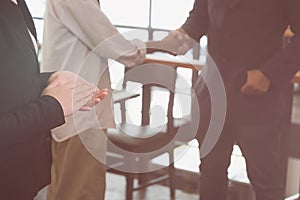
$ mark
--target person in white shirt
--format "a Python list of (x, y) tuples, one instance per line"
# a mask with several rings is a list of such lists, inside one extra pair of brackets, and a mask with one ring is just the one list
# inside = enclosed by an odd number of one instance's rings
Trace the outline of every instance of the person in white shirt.
[[(134, 66), (143, 62), (145, 57), (146, 52), (145, 43), (137, 39), (130, 41), (125, 39), (117, 30), (101, 10), (98, 0), (47, 0), (46, 6), (45, 17), (44, 34), (42, 48), (42, 60), (41, 67), (43, 71), (64, 70), (70, 70), (82, 76), (89, 81), (98, 85), (99, 88), (110, 88), (110, 80), (108, 68), (108, 58), (114, 59), (128, 67)], [(74, 117), (66, 118), (66, 124), (53, 130), (52, 155), (53, 159), (51, 175), (51, 183), (48, 188), (47, 197), (48, 200), (98, 200), (104, 199), (105, 193), (105, 174), (106, 168), (103, 162), (105, 161), (106, 141), (105, 129), (115, 127), (113, 112), (111, 91), (108, 95), (92, 112), (82, 114), (80, 113)], [(83, 145), (81, 138), (85, 138)]]

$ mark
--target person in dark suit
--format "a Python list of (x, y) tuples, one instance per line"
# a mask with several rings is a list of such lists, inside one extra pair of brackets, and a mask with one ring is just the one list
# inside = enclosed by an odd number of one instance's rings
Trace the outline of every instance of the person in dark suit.
[[(300, 67), (300, 0), (195, 0), (194, 5), (185, 23), (177, 31), (173, 31), (161, 41), (151, 44), (157, 48), (161, 47), (175, 54), (184, 54), (190, 47), (192, 42), (187, 40), (187, 36), (198, 42), (203, 35), (208, 36), (208, 51), (215, 63), (223, 79), (226, 93), (227, 109), (224, 127), (216, 144), (206, 156), (201, 158), (200, 171), (201, 175), (200, 188), (200, 200), (225, 200), (227, 193), (227, 169), (230, 163), (230, 157), (234, 143), (239, 145), (246, 160), (248, 176), (256, 194), (256, 200), (283, 200), (285, 195), (286, 151), (286, 141), (289, 131), (291, 117), (292, 97), (292, 85), (290, 81)], [(195, 89), (197, 94), (200, 108), (200, 127), (198, 133), (198, 139), (202, 147), (211, 115), (211, 101), (208, 89), (202, 74), (199, 78)], [(289, 44), (283, 48), (282, 43), (283, 33), (289, 24), (294, 34)], [(213, 75), (205, 78), (208, 83), (217, 76)], [(213, 69), (209, 67), (205, 69), (208, 73)]]
[(0, 5), (0, 88), (1, 95), (0, 116), (0, 133), (1, 137), (0, 142), (0, 199), (15, 200), (32, 200), (39, 190), (50, 182), (50, 173), (51, 159), (50, 146), (51, 142), (50, 129), (58, 126), (64, 123), (64, 116), (68, 116), (79, 109), (84, 110), (89, 110), (89, 107), (97, 103), (106, 95), (107, 91), (101, 93), (96, 87), (70, 72), (66, 71), (51, 73), (40, 73), (35, 49), (32, 41), (31, 34), (36, 40), (36, 33), (31, 16), (24, 1), (20, 0), (16, 2), (9, 0), (1, 0)]

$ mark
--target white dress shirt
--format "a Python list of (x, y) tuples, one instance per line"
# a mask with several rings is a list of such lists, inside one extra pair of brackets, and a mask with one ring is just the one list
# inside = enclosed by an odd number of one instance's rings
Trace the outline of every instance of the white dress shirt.
[[(111, 88), (110, 83), (107, 60), (109, 58), (115, 59), (127, 66), (132, 66), (143, 62), (146, 52), (144, 43), (138, 40), (129, 41), (119, 34), (117, 30), (99, 8), (98, 0), (47, 0), (46, 4), (44, 34), (44, 39), (42, 47), (42, 60), (41, 67), (42, 71), (70, 70), (78, 74), (89, 81), (97, 84), (99, 88)], [(66, 118), (66, 124), (53, 130), (52, 135), (56, 141), (62, 141), (89, 128), (98, 128), (102, 129), (115, 127), (111, 91), (108, 96), (96, 106), (94, 110), (87, 112), (78, 112), (73, 116)]]

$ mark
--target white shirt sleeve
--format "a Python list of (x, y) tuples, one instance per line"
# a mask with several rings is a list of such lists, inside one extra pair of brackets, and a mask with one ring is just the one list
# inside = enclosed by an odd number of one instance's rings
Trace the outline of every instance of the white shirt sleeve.
[(100, 56), (117, 60), (127, 66), (132, 66), (143, 62), (145, 57), (146, 51), (145, 43), (139, 40), (134, 40), (130, 41), (124, 38), (117, 30), (104, 13), (100, 10), (99, 5), (96, 0), (65, 0), (65, 6), (63, 11), (59, 17), (62, 23), (75, 35), (87, 46), (94, 52)]

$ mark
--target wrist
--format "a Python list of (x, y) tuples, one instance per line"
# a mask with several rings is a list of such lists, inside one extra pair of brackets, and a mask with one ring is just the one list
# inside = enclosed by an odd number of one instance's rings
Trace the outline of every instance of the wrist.
[(147, 54), (156, 52), (157, 51), (163, 51), (161, 41), (150, 41), (146, 42), (146, 44)]
[(188, 33), (182, 28), (177, 29), (175, 30), (177, 31), (188, 36)]

